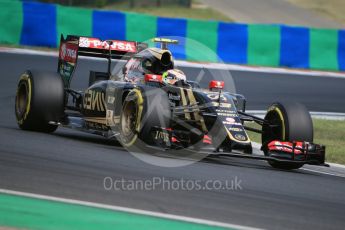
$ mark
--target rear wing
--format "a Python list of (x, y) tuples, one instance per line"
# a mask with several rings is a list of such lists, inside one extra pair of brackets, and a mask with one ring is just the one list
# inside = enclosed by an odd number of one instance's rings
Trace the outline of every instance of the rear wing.
[(97, 38), (76, 36), (72, 35), (68, 35), (65, 40), (62, 34), (61, 36), (59, 53), (58, 72), (62, 77), (66, 88), (69, 88), (70, 82), (74, 73), (74, 71), (77, 65), (77, 61), (79, 56), (86, 56), (100, 58), (106, 58), (109, 60), (108, 69), (110, 75), (110, 65), (112, 59), (123, 59), (128, 60), (135, 54), (147, 48), (149, 46), (145, 43), (138, 42), (132, 41), (110, 40), (103, 41), (103, 40)]

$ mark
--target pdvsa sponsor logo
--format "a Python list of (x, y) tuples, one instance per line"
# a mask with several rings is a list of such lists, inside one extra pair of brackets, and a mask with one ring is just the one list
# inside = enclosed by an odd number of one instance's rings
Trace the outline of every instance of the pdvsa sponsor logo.
[[(124, 42), (120, 42), (114, 41), (112, 45), (111, 46), (112, 49), (117, 50), (130, 52), (134, 52), (136, 51), (134, 43)], [(108, 43), (104, 42), (103, 41), (103, 46), (107, 49), (109, 49), (109, 47)]]
[(111, 50), (114, 50), (128, 52), (136, 52), (136, 46), (134, 42), (120, 41), (113, 40), (110, 42), (111, 46), (107, 41), (102, 41), (98, 39), (93, 38), (89, 38), (81, 37), (79, 41), (79, 46), (85, 48), (105, 49), (107, 49), (111, 48)]
[(77, 57), (77, 48), (76, 46), (71, 44), (64, 43), (61, 45), (60, 52), (60, 59), (61, 59), (68, 62), (75, 62)]

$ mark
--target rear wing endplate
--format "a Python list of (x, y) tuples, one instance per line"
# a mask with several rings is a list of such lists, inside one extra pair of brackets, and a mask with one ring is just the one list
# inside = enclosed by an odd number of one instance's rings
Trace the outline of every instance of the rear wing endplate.
[(68, 35), (65, 40), (62, 34), (61, 36), (59, 53), (58, 72), (62, 77), (66, 88), (69, 88), (70, 82), (74, 73), (75, 67), (76, 69), (77, 61), (79, 56), (86, 56), (100, 58), (105, 58), (109, 59), (109, 63), (113, 59), (123, 59), (128, 60), (135, 54), (147, 48), (149, 46), (145, 43), (138, 42), (132, 41), (110, 40), (103, 41), (103, 40), (97, 38), (76, 36), (72, 35)]

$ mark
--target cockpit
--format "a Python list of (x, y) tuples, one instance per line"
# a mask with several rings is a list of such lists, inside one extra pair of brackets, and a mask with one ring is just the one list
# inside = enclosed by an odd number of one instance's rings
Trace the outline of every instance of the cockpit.
[(136, 82), (142, 80), (145, 76), (145, 74), (161, 75), (167, 71), (174, 69), (174, 62), (172, 54), (167, 48), (167, 44), (171, 43), (172, 44), (177, 44), (177, 41), (167, 39), (157, 38), (153, 41), (161, 43), (161, 48), (148, 48), (138, 53), (131, 58), (122, 69), (123, 80), (132, 82)]

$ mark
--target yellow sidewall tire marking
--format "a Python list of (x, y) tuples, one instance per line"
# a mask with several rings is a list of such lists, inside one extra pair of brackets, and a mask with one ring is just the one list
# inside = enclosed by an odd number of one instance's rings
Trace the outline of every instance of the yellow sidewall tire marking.
[(141, 118), (143, 110), (143, 105), (144, 101), (141, 91), (137, 89), (134, 89), (133, 92), (135, 92), (137, 96), (137, 101), (138, 109), (137, 116), (136, 127), (136, 131), (139, 133), (141, 126)]
[(282, 140), (286, 140), (286, 130), (284, 118), (282, 111), (277, 107), (273, 107), (275, 108), (273, 110), (278, 113), (279, 116), (281, 120), (282, 124)]
[(136, 141), (138, 137), (138, 134), (140, 130), (141, 126), (141, 118), (143, 110), (143, 101), (144, 103), (143, 97), (141, 91), (137, 89), (133, 89), (128, 95), (133, 92), (136, 94), (138, 108), (136, 124), (136, 128), (135, 128), (137, 132), (133, 137), (132, 140), (126, 143), (122, 143), (125, 147), (129, 147), (133, 145)]
[[(19, 124), (23, 124), (23, 123), (26, 119), (30, 111), (31, 105), (32, 89), (31, 80), (29, 76), (30, 75), (24, 74), (20, 77), (19, 83), (20, 82), (22, 81), (27, 82), (27, 91), (28, 89), (27, 98), (28, 96), (27, 102), (26, 109), (24, 113), (24, 114), (21, 119), (17, 121)], [(18, 93), (18, 87), (17, 89), (17, 95)]]

